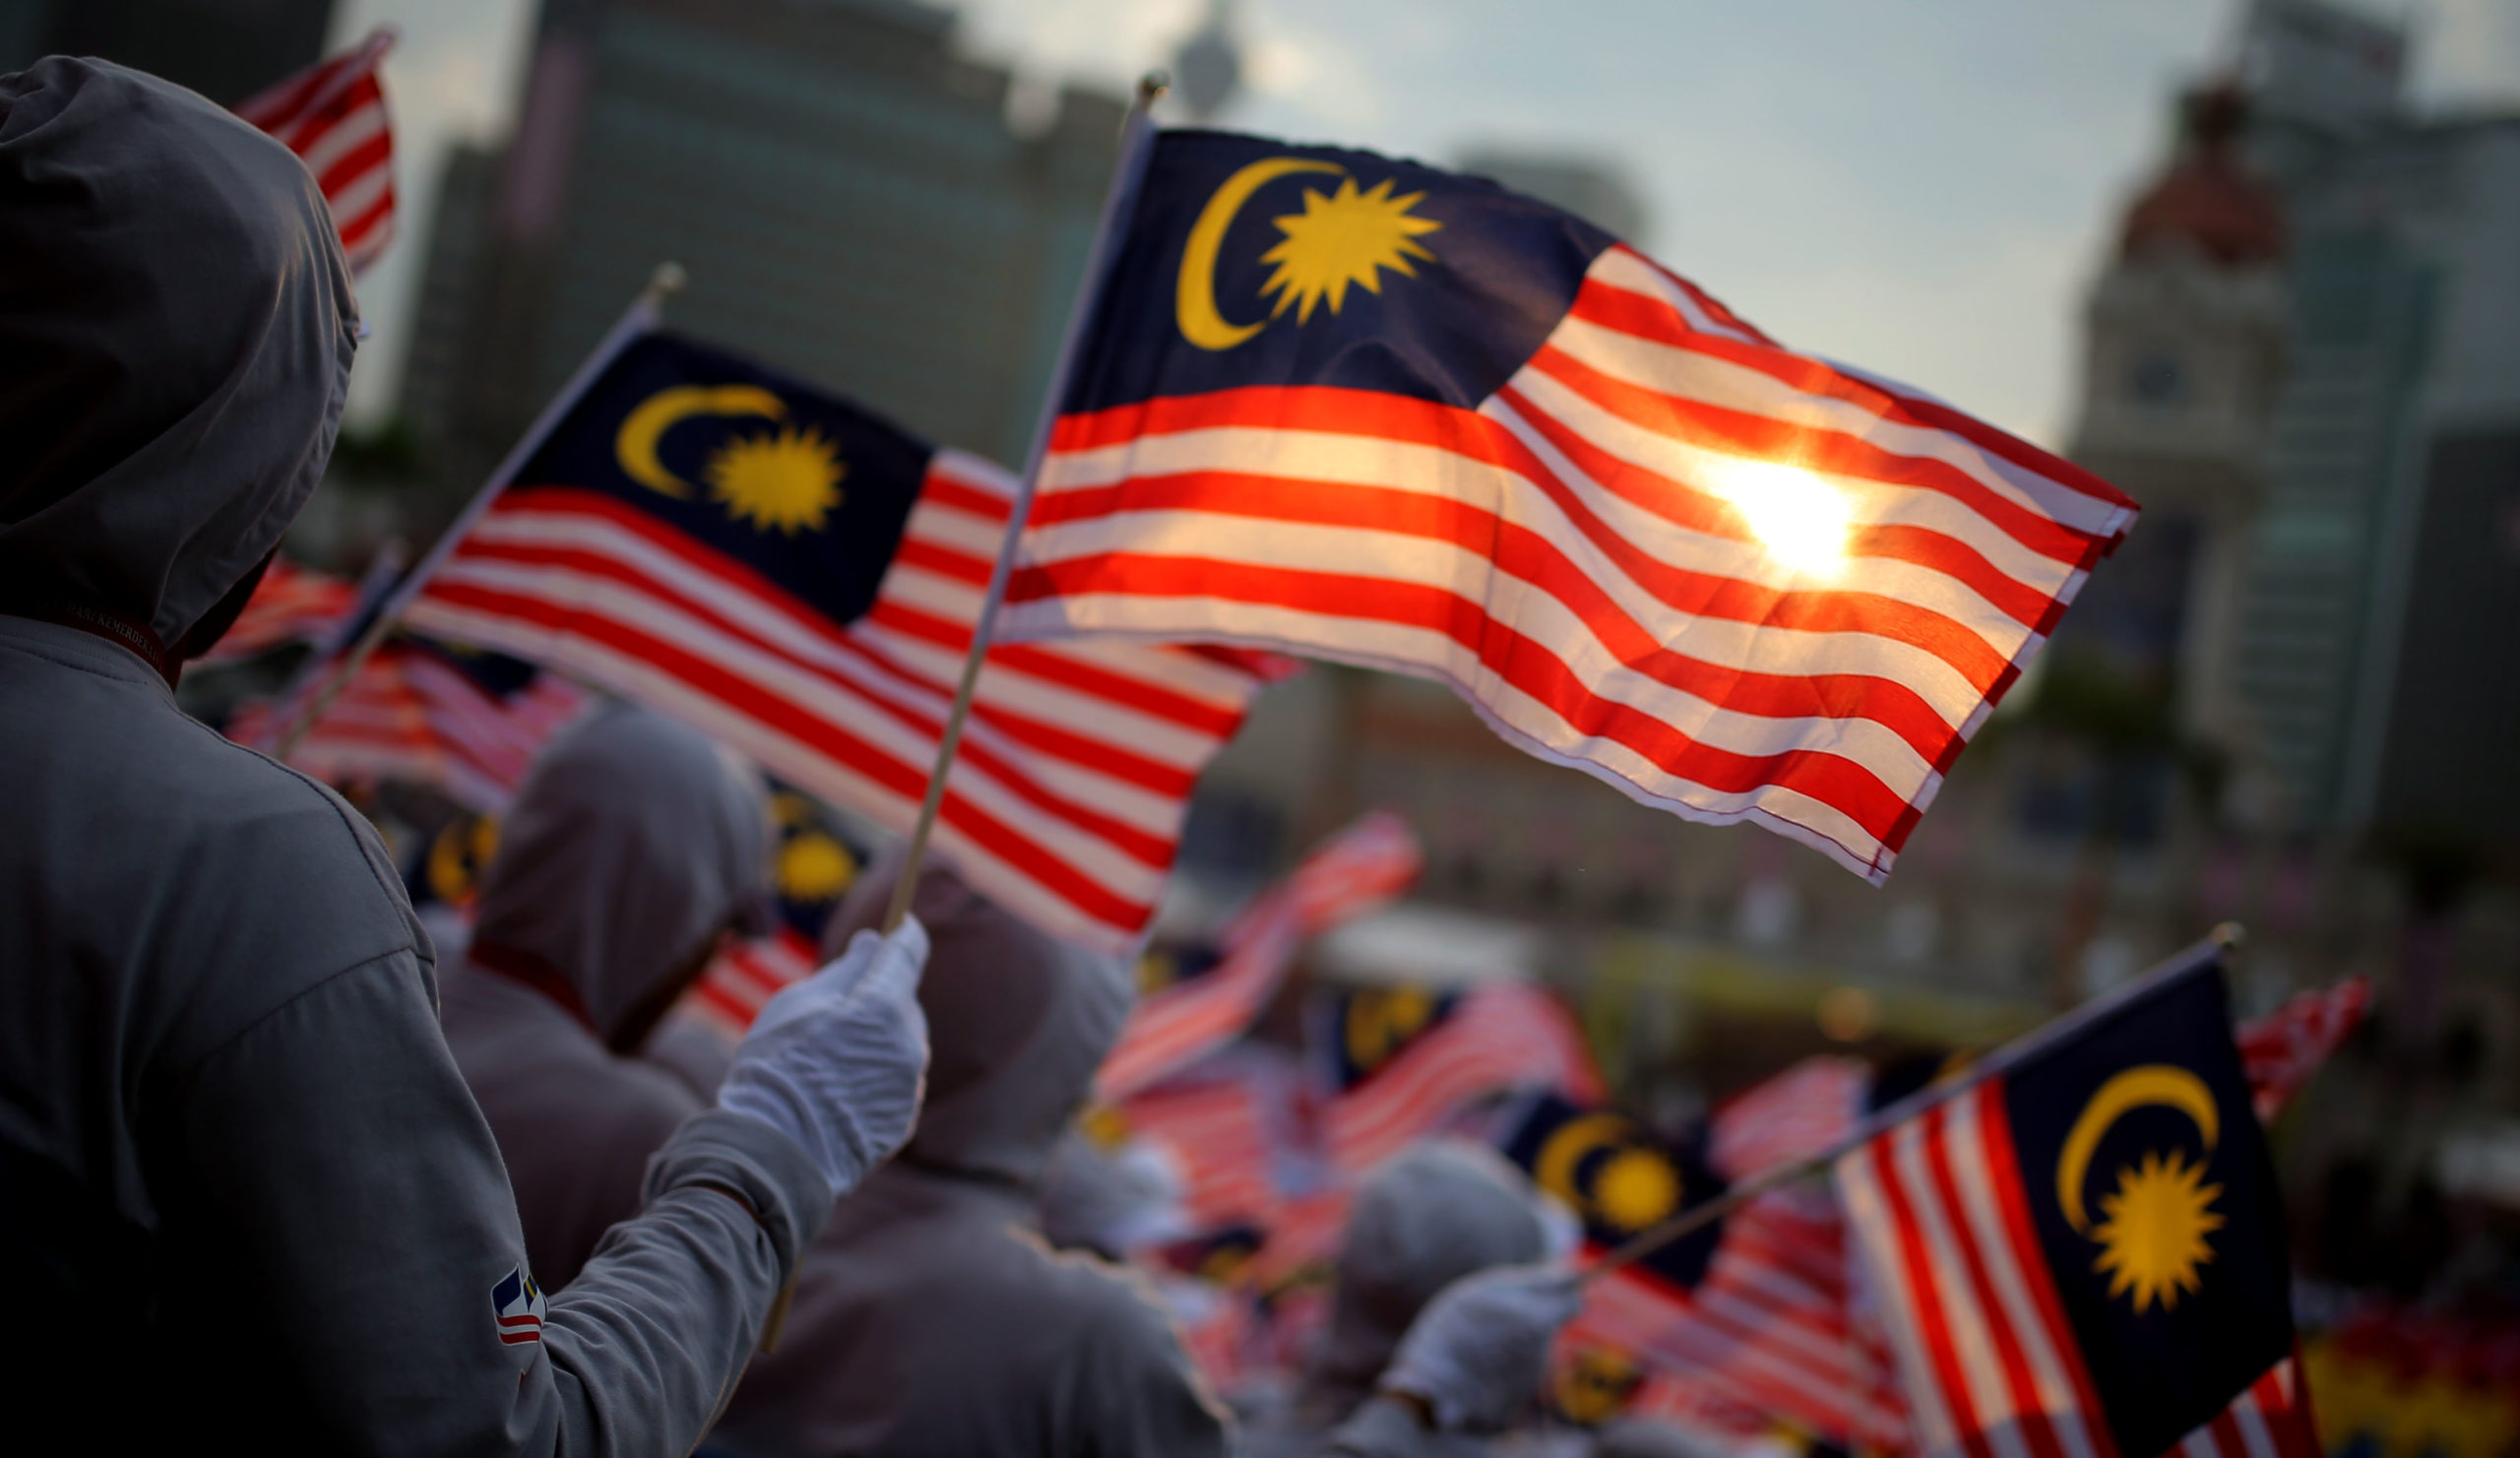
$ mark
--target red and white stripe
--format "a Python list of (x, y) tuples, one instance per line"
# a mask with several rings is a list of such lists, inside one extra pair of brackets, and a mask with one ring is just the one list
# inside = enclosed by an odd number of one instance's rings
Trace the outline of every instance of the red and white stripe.
[(1140, 1000), (1097, 1076), (1096, 1098), (1110, 1103), (1154, 1084), (1241, 1034), (1265, 1008), (1303, 942), (1390, 901), (1413, 885), (1423, 863), (1419, 846), (1405, 821), (1386, 810), (1364, 816), (1315, 849), (1285, 881), (1261, 895), (1225, 929), (1223, 962), (1204, 975)]
[[(1007, 473), (974, 456), (938, 451), (872, 609), (857, 622), (838, 627), (751, 571), (628, 505), (592, 491), (531, 482), (507, 488), (478, 520), (411, 604), (409, 620), (428, 630), (563, 668), (700, 728), (809, 793), (905, 833), (914, 821), (1013, 497)], [(1160, 897), (1198, 772), (1235, 729), (1267, 671), (1245, 656), (1116, 642), (992, 647), (935, 830), (935, 842), (986, 895), (1057, 935), (1117, 951), (1132, 945)]]
[(1711, 1120), (1709, 1158), (1716, 1171), (1729, 1181), (1741, 1181), (1772, 1167), (1821, 1155), (1853, 1131), (1868, 1092), (1870, 1076), (1867, 1067), (1857, 1060), (1822, 1056), (1809, 1058), (1757, 1085), (1722, 1106)]
[(2309, 1080), (2359, 1025), (2368, 1008), (2370, 988), (2367, 979), (2355, 977), (2330, 988), (2300, 993), (2270, 1013), (2242, 1025), (2235, 1035), (2252, 1090), (2254, 1109), (2261, 1121), (2271, 1119)]
[(1480, 1097), (1514, 1090), (1548, 1089), (1584, 1105), (1602, 1101), (1605, 1089), (1582, 1033), (1561, 1003), (1544, 989), (1523, 983), (1494, 983), (1466, 990), (1450, 1013), (1420, 1033), (1387, 1062), (1326, 1102), (1320, 1111), (1324, 1146), (1333, 1168), (1353, 1178), (1438, 1129), (1465, 1105)]
[[(2133, 504), (2092, 475), (1914, 391), (1786, 350), (1640, 253), (1614, 245), (1594, 262), (1569, 312), (1525, 365), (1475, 412), (1366, 390), (1260, 386), (1151, 401), (1059, 419), (1008, 602), (1010, 634), (1117, 633), (1260, 645), (1434, 677), (1454, 684), (1508, 740), (1693, 820), (1766, 823), (1879, 883), (1962, 748), (2134, 516)], [(1843, 551), (1806, 564), (1761, 543), (1844, 519)]]
[[(290, 765), (331, 783), (393, 781), (432, 786), (468, 809), (492, 813), (506, 808), (542, 746), (594, 703), (586, 691), (557, 674), (545, 672), (502, 699), (433, 653), (409, 644), (389, 642), (379, 647), (331, 700), (287, 758)], [(240, 743), (263, 745), (295, 716), (294, 700), (285, 713), (269, 705), (250, 706), (228, 727), (228, 735)]]
[(1117, 1106), (1131, 1132), (1162, 1146), (1182, 1177), (1182, 1209), (1196, 1229), (1208, 1230), (1243, 1222), (1266, 1227), (1274, 1221), (1282, 1203), (1276, 1169), (1283, 1099), (1268, 1079), (1239, 1068), (1228, 1068), (1211, 1077), (1183, 1077), (1141, 1092)]
[(355, 587), (344, 579), (276, 556), (233, 624), (199, 664), (235, 663), (288, 643), (324, 640), (353, 609), (357, 600)]
[(1924, 1458), (2116, 1458), (2113, 1441), (2083, 1367), (2028, 1211), (2004, 1109), (2001, 1079), (1991, 1078), (1858, 1147), (1839, 1161), (1837, 1181), (1906, 1390), (1917, 1450)]
[[(1751, 1200), (1728, 1216), (1704, 1279), (1692, 1290), (1675, 1289), (1648, 1271), (1630, 1267), (1593, 1286), (1575, 1328), (1586, 1336), (1622, 1349), (1668, 1383), (1697, 1385), (1781, 1417), (1844, 1446), (1879, 1449), (1900, 1447), (1907, 1427), (1903, 1405), (1851, 1325), (1854, 1298), (1845, 1217), (1833, 1196), (1821, 1189), (1791, 1185)], [(1773, 1164), (1816, 1154), (1852, 1126), (1855, 1101), (1860, 1097), (1860, 1068), (1836, 1059), (1814, 1059), (1787, 1071), (1726, 1106), (1712, 1121), (1712, 1154), (1719, 1171), (1733, 1179)], [(1827, 1110), (1832, 1098), (1840, 1111), (1831, 1134)]]
[(741, 1039), (768, 1000), (787, 986), (813, 974), (820, 965), (814, 945), (798, 931), (785, 925), (771, 936), (740, 941), (716, 957), (682, 1001), (681, 1008), (733, 1041)]
[(377, 68), (396, 38), (391, 31), (379, 31), (357, 47), (284, 80), (236, 106), (236, 114), (297, 153), (325, 196), (345, 253), (353, 271), (363, 270), (380, 256), (395, 234), (396, 199), (392, 173), (393, 130)]

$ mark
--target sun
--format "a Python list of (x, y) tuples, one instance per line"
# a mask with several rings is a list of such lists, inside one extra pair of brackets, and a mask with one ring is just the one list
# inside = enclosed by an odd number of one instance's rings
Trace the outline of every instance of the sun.
[(1650, 1151), (1630, 1148), (1609, 1157), (1592, 1182), (1594, 1208), (1604, 1223), (1622, 1231), (1640, 1231), (1670, 1216), (1676, 1207), (1681, 1194), (1680, 1181), (1668, 1160)]
[(1259, 259), (1278, 266), (1260, 291), (1279, 293), (1272, 317), (1280, 316), (1292, 304), (1302, 325), (1325, 297), (1333, 314), (1339, 313), (1351, 284), (1379, 293), (1379, 269), (1388, 268), (1415, 278), (1411, 257), (1432, 261), (1435, 256), (1414, 239), (1442, 227), (1436, 221), (1409, 215), (1409, 209), (1424, 197), (1423, 191), (1391, 198), (1392, 178), (1360, 194), (1353, 178), (1343, 178), (1336, 194), (1328, 197), (1307, 187), (1303, 213), (1277, 217), (1274, 223), (1287, 235)]
[(2139, 1166), (2120, 1169), (2116, 1190), (2101, 1197), (2103, 1219), (2092, 1235), (2104, 1247), (2094, 1269), (2110, 1276), (2109, 1295), (2113, 1298), (2132, 1292), (2135, 1309), (2143, 1313), (2157, 1300), (2165, 1310), (2174, 1308), (2181, 1293), (2199, 1290), (2199, 1267), (2214, 1258), (2206, 1236), (2226, 1224), (2225, 1218), (2210, 1208), (2223, 1186), (2202, 1184), (2203, 1166), (2190, 1164), (2174, 1149), (2166, 1159), (2158, 1153), (2147, 1153)]
[(710, 486), (712, 498), (724, 504), (733, 518), (750, 520), (758, 531), (777, 530), (792, 538), (799, 530), (819, 531), (844, 497), (839, 485), (848, 473), (837, 446), (813, 426), (788, 427), (730, 439), (708, 459), (702, 473)]

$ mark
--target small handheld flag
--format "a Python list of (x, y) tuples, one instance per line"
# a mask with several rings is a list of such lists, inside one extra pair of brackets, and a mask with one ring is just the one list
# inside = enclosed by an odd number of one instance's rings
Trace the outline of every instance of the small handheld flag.
[(1235, 918), (1223, 933), (1224, 954), (1201, 973), (1140, 998), (1096, 1078), (1096, 1097), (1107, 1103), (1148, 1087), (1241, 1034), (1266, 1007), (1303, 941), (1375, 908), (1404, 891), (1415, 881), (1422, 863), (1421, 851), (1405, 821), (1386, 810), (1367, 814), (1315, 849), (1286, 881), (1271, 888)]
[[(550, 666), (693, 724), (813, 795), (903, 832), (914, 822), (1014, 495), (1014, 482), (996, 466), (932, 444), (803, 382), (665, 332), (636, 311), (461, 530), (419, 569), (405, 611), (414, 626)], [(1114, 948), (1130, 943), (1153, 912), (1198, 772), (1236, 727), (1263, 674), (1233, 654), (1120, 643), (995, 647), (973, 707), (964, 762), (941, 805), (940, 840), (984, 893), (1056, 934)]]
[(1879, 883), (1963, 747), (2135, 515), (2133, 504), (2094, 475), (1913, 390), (1784, 349), (1693, 285), (1578, 219), (1480, 181), (1367, 154), (1204, 131), (1164, 134), (1053, 430), (1006, 608), (1012, 638), (1101, 632), (1271, 647), (1442, 680), (1516, 745), (1694, 820), (1764, 823)]
[(236, 105), (236, 114), (296, 152), (323, 192), (347, 260), (354, 273), (372, 265), (393, 239), (396, 223), (396, 198), (392, 173), (393, 138), (389, 113), (377, 72), (396, 37), (392, 30), (379, 30), (357, 47), (292, 76)]
[(1923, 1456), (2024, 1452), (2078, 1458), (2140, 1458), (2181, 1448), (2192, 1458), (2310, 1458), (2318, 1452), (2295, 1357), (2287, 1239), (2272, 1166), (2233, 1038), (2218, 956), (2192, 960), (1918, 1114), (1896, 1122), (1840, 1160), (1837, 1176), (1910, 1401), (1918, 1447)]

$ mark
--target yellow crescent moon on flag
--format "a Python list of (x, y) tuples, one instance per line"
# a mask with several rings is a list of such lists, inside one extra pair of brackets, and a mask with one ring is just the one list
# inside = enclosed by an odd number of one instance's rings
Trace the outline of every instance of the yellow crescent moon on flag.
[(657, 453), (662, 434), (680, 420), (703, 414), (780, 417), (786, 413), (786, 405), (776, 393), (758, 386), (740, 384), (721, 386), (676, 386), (660, 391), (631, 411), (616, 433), (615, 452), (618, 465), (633, 480), (668, 496), (688, 500), (692, 486), (663, 467)]
[(1231, 349), (1261, 331), (1267, 320), (1239, 326), (1224, 319), (1216, 304), (1214, 290), (1216, 262), (1227, 231), (1244, 203), (1261, 187), (1280, 176), (1301, 172), (1345, 173), (1337, 163), (1292, 157), (1275, 157), (1248, 163), (1229, 176), (1204, 205), (1189, 233), (1176, 285), (1176, 317), (1182, 336), (1195, 346), (1215, 352)]
[(2083, 1182), (2100, 1141), (2113, 1121), (2138, 1107), (2161, 1106), (2184, 1112), (2196, 1123), (2208, 1152), (2214, 1147), (2219, 1135), (2219, 1112), (2212, 1094), (2200, 1078), (2183, 1067), (2154, 1063), (2122, 1071), (2104, 1084), (2077, 1118), (2061, 1151), (2057, 1169), (2057, 1196), (2060, 1207), (2074, 1231), (2087, 1236), (2091, 1231), (2083, 1197)]
[(1575, 1186), (1575, 1172), (1585, 1156), (1598, 1149), (1609, 1148), (1623, 1143), (1624, 1121), (1611, 1113), (1591, 1113), (1572, 1118), (1548, 1135), (1534, 1160), (1534, 1183), (1581, 1209), (1587, 1202)]

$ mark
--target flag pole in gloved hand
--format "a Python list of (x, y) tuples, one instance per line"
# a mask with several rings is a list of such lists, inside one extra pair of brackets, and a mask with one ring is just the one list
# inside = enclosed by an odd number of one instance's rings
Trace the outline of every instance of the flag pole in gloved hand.
[[(940, 738), (937, 754), (881, 927), (883, 935), (893, 935), (909, 912), (994, 631), (1050, 437), (1087, 331), (1092, 327), (1103, 285), (1128, 223), (1152, 155), (1156, 129), (1150, 109), (1169, 85), (1161, 71), (1145, 75), (1122, 125), (1119, 152), (1073, 309), (1066, 323), (1000, 546)], [(792, 1275), (770, 1309), (759, 1348), (766, 1355), (777, 1351), (796, 1286)]]
[(1836, 1161), (1899, 1123), (1950, 1100), (2078, 1031), (2171, 976), (2192, 969), (2200, 958), (2219, 958), (2240, 943), (2245, 932), (2237, 922), (2225, 922), (2215, 927), (2202, 941), (2176, 954), (2145, 974), (2019, 1037), (1958, 1072), (1872, 1113), (1824, 1151), (1762, 1171), (1712, 1200), (1687, 1209), (1617, 1247), (1582, 1274), (1580, 1281), (1590, 1283), (1682, 1239), (1759, 1196), (1833, 1167)]

